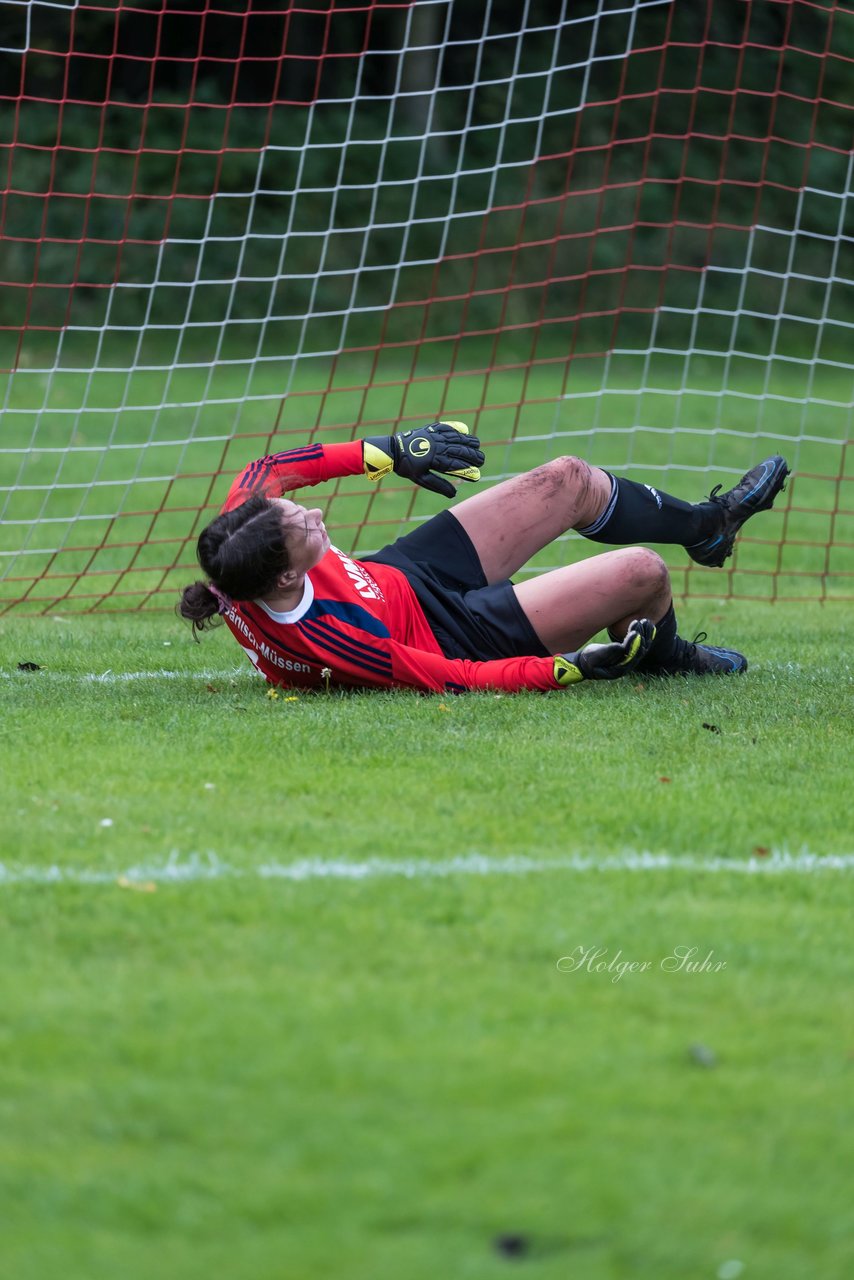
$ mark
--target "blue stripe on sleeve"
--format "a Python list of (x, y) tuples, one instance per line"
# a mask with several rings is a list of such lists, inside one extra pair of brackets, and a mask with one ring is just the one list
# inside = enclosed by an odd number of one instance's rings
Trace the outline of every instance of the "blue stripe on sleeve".
[(323, 445), (315, 444), (281, 452), (271, 455), (269, 460), (276, 464), (286, 462), (315, 460), (323, 456)]
[(297, 625), (311, 641), (323, 647), (329, 652), (366, 671), (392, 679), (391, 659), (385, 654), (355, 643), (328, 624), (309, 622), (304, 617)]
[(278, 635), (274, 635), (259, 622), (255, 616), (250, 615), (249, 620), (252, 626), (274, 647), (291, 658), (307, 664), (318, 661), (303, 652), (289, 648)]
[(262, 460), (256, 460), (246, 468), (240, 482), (240, 488), (245, 489), (249, 487), (261, 464)]
[(291, 463), (300, 463), (319, 460), (323, 458), (323, 447), (320, 443), (285, 451), (258, 459), (248, 465), (240, 482), (240, 489), (257, 488), (265, 479), (274, 466)]

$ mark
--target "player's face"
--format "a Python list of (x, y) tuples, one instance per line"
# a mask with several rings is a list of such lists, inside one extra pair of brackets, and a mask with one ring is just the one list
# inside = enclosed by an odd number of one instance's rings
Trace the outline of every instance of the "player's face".
[(308, 509), (285, 498), (274, 499), (281, 509), (290, 569), (300, 574), (306, 573), (317, 564), (331, 545), (323, 520), (323, 512), (318, 508)]

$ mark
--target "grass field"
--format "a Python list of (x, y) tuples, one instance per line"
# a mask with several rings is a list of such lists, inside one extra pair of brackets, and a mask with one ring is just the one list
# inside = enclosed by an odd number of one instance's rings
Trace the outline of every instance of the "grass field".
[[(151, 1276), (353, 1280), (526, 1277), (591, 1280), (848, 1280), (854, 1223), (849, 1190), (851, 1095), (852, 681), (849, 606), (683, 603), (683, 626), (746, 650), (752, 670), (742, 679), (623, 682), (544, 696), (305, 695), (272, 700), (222, 632), (195, 646), (172, 616), (5, 618), (0, 623), (4, 827), (0, 983), (0, 1272), (18, 1280), (148, 1280)], [(695, 947), (696, 972), (666, 958)]]

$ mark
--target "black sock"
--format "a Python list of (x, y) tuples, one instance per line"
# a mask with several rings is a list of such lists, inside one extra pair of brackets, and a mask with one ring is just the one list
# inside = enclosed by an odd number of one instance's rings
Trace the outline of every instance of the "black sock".
[(690, 504), (647, 485), (609, 474), (612, 482), (611, 496), (603, 511), (594, 523), (576, 531), (589, 539), (612, 545), (623, 545), (641, 542), (691, 546), (703, 540), (707, 535), (716, 531), (721, 518), (719, 506), (711, 502)]
[[(642, 660), (638, 663), (637, 670), (643, 670), (654, 671), (672, 657), (676, 645), (677, 635), (677, 623), (674, 608), (672, 602), (661, 620), (655, 623), (656, 629), (656, 634), (650, 649)], [(608, 635), (612, 639), (623, 638), (618, 637), (609, 629)]]
[(672, 602), (662, 620), (656, 623), (656, 633), (655, 638), (648, 652), (638, 665), (641, 670), (654, 670), (672, 657), (677, 639), (677, 622), (674, 608)]

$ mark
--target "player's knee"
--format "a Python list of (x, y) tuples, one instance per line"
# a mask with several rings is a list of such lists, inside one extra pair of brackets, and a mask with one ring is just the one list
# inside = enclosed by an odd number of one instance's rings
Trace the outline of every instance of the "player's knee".
[(590, 490), (593, 476), (592, 468), (581, 459), (570, 455), (562, 455), (532, 470), (527, 478), (535, 484), (542, 493), (550, 494), (571, 488), (582, 496)]
[(670, 585), (669, 570), (660, 555), (648, 548), (642, 547), (626, 548), (624, 554), (630, 559), (632, 573), (636, 582), (643, 585), (646, 590), (652, 594), (668, 592)]
[(595, 517), (601, 504), (601, 496), (598, 491), (594, 469), (581, 458), (571, 455), (562, 455), (538, 469), (543, 473), (550, 492), (560, 492), (566, 495), (571, 495), (574, 506), (579, 513), (582, 520), (592, 513), (591, 519)]
[(589, 491), (592, 482), (593, 474), (592, 469), (589, 464), (580, 458), (572, 455), (562, 455), (546, 466), (554, 471), (559, 478), (562, 487), (571, 487), (583, 494)]
[(610, 479), (604, 472), (573, 455), (562, 455), (534, 469), (525, 476), (522, 482), (525, 496), (542, 502), (553, 501), (566, 512), (567, 527), (581, 528), (592, 523), (599, 517), (610, 494)]
[(564, 494), (571, 504), (573, 512), (573, 528), (583, 528), (595, 522), (601, 515), (611, 495), (611, 480), (607, 473), (576, 456), (564, 455), (554, 461), (553, 466)]

